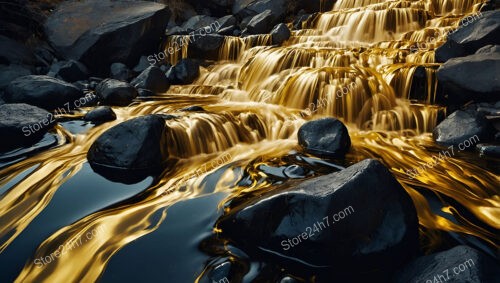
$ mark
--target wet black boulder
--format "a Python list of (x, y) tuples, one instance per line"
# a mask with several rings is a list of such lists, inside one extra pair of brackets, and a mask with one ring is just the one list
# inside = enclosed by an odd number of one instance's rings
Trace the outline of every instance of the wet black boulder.
[(171, 67), (167, 72), (167, 77), (170, 82), (174, 84), (189, 84), (195, 81), (200, 74), (199, 65), (197, 62), (191, 59), (183, 59), (176, 64), (176, 65)]
[[(472, 110), (457, 110), (436, 126), (433, 132), (433, 139), (439, 144), (446, 146), (463, 144), (464, 142), (481, 143), (487, 142), (493, 140), (495, 132), (493, 127), (489, 121), (485, 118), (483, 114)], [(467, 149), (471, 150), (475, 147), (470, 147)]]
[(132, 76), (132, 72), (125, 64), (117, 62), (110, 65), (110, 78), (123, 81), (128, 81)]
[(69, 60), (67, 61), (60, 61), (53, 64), (50, 69), (48, 75), (70, 82), (74, 82), (87, 79), (89, 75), (88, 71), (85, 65), (80, 62), (73, 60)]
[(138, 94), (137, 90), (132, 86), (126, 82), (116, 80), (112, 79), (106, 79), (99, 83), (96, 89), (96, 93), (100, 100), (102, 104), (107, 105), (126, 106), (130, 104), (132, 100), (136, 98)]
[(93, 71), (106, 76), (110, 65), (114, 62), (122, 62), (130, 66), (136, 63), (141, 55), (154, 53), (160, 42), (170, 17), (170, 11), (166, 5), (146, 1), (100, 0), (86, 0), (82, 1), (65, 1), (52, 13), (46, 22), (45, 29), (50, 44), (66, 59), (71, 59), (80, 61)]
[(53, 110), (62, 107), (67, 108), (68, 104), (72, 108), (78, 99), (83, 96), (83, 92), (79, 88), (74, 85), (53, 77), (41, 75), (30, 75), (28, 76), (20, 77), (14, 80), (8, 85), (2, 98), (6, 103), (25, 103), (49, 110)]
[(280, 23), (281, 24), (276, 25), (270, 33), (272, 37), (272, 40), (273, 44), (281, 44), (285, 41), (289, 39), (291, 35), (291, 33), (289, 29), (286, 24)]
[(243, 32), (246, 34), (265, 34), (270, 32), (272, 28), (276, 23), (277, 20), (275, 15), (273, 14), (271, 10), (266, 10), (254, 16), (250, 21), (246, 27), (245, 31)]
[(170, 86), (169, 82), (164, 72), (158, 67), (154, 66), (151, 66), (146, 69), (138, 76), (133, 80), (132, 79), (131, 84), (137, 88), (147, 89), (153, 92), (158, 93), (162, 93), (168, 90)]
[(84, 116), (84, 120), (92, 122), (97, 124), (106, 122), (116, 120), (116, 115), (110, 106), (100, 106), (90, 111)]
[(298, 142), (304, 149), (307, 152), (314, 155), (331, 158), (342, 158), (349, 150), (351, 143), (348, 131), (344, 124), (335, 118), (325, 118), (305, 123), (299, 130), (298, 135)]
[(10, 65), (8, 66), (4, 65), (0, 65), (0, 90), (5, 89), (10, 83), (12, 81), (20, 77), (22, 77), (27, 76), (32, 74), (32, 70), (24, 66), (18, 65)]
[(497, 101), (500, 96), (500, 81), (498, 77), (500, 62), (500, 53), (496, 52), (486, 52), (489, 51), (494, 51), (494, 49), (484, 49), (480, 53), (464, 57), (454, 58), (449, 60), (438, 69), (437, 76), (439, 82), (443, 90), (443, 95), (439, 95), (438, 99), (442, 103), (448, 105), (461, 105), (469, 101)]
[(110, 179), (126, 183), (139, 180), (148, 175), (157, 173), (161, 170), (165, 160), (168, 156), (165, 139), (165, 120), (157, 115), (148, 115), (129, 120), (119, 124), (111, 128), (102, 134), (92, 145), (87, 154), (87, 158), (93, 169), (97, 172)]
[(386, 277), (393, 271), (416, 255), (418, 248), (418, 221), (416, 211), (411, 198), (385, 166), (377, 160), (367, 159), (338, 172), (275, 188), (271, 191), (248, 201), (241, 201), (229, 206), (226, 214), (221, 217), (216, 225), (222, 230), (222, 235), (249, 253), (257, 253), (272, 257), (278, 257), (283, 264), (289, 261), (309, 267), (324, 268), (331, 270), (338, 277), (353, 278), (369, 274)]
[(394, 281), (396, 283), (419, 282), (454, 282), (487, 283), (496, 283), (500, 278), (500, 265), (493, 259), (487, 255), (471, 247), (462, 245), (453, 248), (449, 250), (417, 258), (399, 272)]
[(42, 138), (44, 134), (48, 132), (56, 123), (53, 115), (45, 110), (34, 106), (22, 103), (14, 104), (6, 104), (0, 105), (0, 152), (10, 150), (17, 147), (28, 146), (34, 144)]
[(188, 57), (193, 58), (200, 59), (219, 60), (219, 52), (224, 42), (224, 36), (217, 34), (208, 34), (203, 37), (198, 34), (190, 37), (190, 42), (188, 50)]
[(467, 56), (473, 54), (482, 47), (491, 44), (500, 44), (500, 10), (495, 10), (471, 15), (465, 18), (460, 21), (460, 28), (447, 36), (447, 40), (443, 45), (436, 49), (435, 56), (437, 62), (445, 62), (451, 58)]

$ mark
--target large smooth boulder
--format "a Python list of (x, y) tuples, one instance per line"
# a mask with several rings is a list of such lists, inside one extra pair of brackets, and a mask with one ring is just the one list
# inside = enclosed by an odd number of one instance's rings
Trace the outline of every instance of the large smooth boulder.
[(476, 150), (479, 151), (480, 156), (485, 157), (496, 158), (500, 158), (500, 145), (486, 144), (479, 144), (476, 146)]
[(471, 100), (478, 101), (497, 101), (500, 96), (500, 81), (498, 77), (498, 73), (500, 69), (500, 53), (495, 52), (485, 53), (486, 49), (483, 52), (469, 56), (450, 59), (439, 68), (437, 74), (437, 78), (443, 89), (443, 94), (438, 97), (439, 101), (447, 105), (460, 105)]
[(287, 1), (283, 0), (235, 0), (233, 7), (233, 14), (238, 15), (243, 18), (243, 17), (252, 16), (259, 14), (267, 10), (277, 19), (283, 19), (287, 11), (286, 7)]
[(32, 50), (25, 45), (11, 39), (0, 34), (0, 64), (4, 64), (7, 65), (11, 64), (28, 65), (32, 65), (35, 63), (36, 59), (34, 55)]
[(475, 54), (481, 54), (496, 53), (500, 53), (500, 45), (487, 45), (477, 50)]
[(53, 115), (45, 110), (28, 104), (18, 103), (20, 104), (6, 104), (0, 105), (0, 152), (10, 150), (17, 147), (28, 146), (33, 144), (40, 140), (46, 132), (54, 126), (56, 122)]
[(237, 25), (238, 22), (236, 17), (232, 15), (227, 15), (223, 17), (222, 17), (217, 20), (219, 27), (220, 30), (226, 28)]
[(197, 30), (205, 27), (209, 27), (214, 24), (214, 22), (218, 19), (209, 16), (203, 15), (197, 15), (192, 17), (182, 25), (182, 29), (189, 31)]
[(390, 272), (413, 258), (418, 250), (418, 222), (416, 210), (410, 197), (385, 166), (377, 160), (367, 159), (338, 172), (318, 177), (289, 186), (279, 187), (249, 201), (242, 201), (231, 204), (216, 225), (222, 230), (223, 235), (248, 252), (254, 253), (260, 250), (269, 256), (278, 257), (283, 264), (290, 260), (310, 266), (328, 268), (338, 276), (342, 274), (351, 280), (359, 275), (378, 271), (380, 276), (390, 276)]
[(245, 32), (247, 34), (265, 34), (270, 32), (272, 28), (276, 23), (276, 17), (272, 12), (271, 10), (265, 10), (265, 11), (254, 16), (250, 21), (246, 27)]
[(194, 6), (197, 12), (201, 14), (205, 14), (209, 13), (214, 16), (220, 16), (228, 14), (230, 14), (232, 5), (233, 5), (233, 0), (206, 0), (202, 1), (196, 0), (188, 0), (188, 2)]
[(110, 65), (110, 78), (123, 81), (128, 81), (132, 76), (132, 72), (125, 64), (117, 62)]
[(99, 106), (85, 114), (84, 119), (86, 121), (88, 121), (97, 124), (104, 123), (110, 121), (116, 120), (116, 115), (112, 108), (108, 106)]
[(138, 94), (137, 90), (132, 86), (126, 82), (116, 80), (112, 79), (107, 79), (98, 84), (96, 89), (96, 93), (102, 103), (106, 105), (126, 106), (130, 104), (132, 100), (136, 98)]
[(162, 4), (144, 1), (129, 1), (121, 0), (117, 1), (105, 0), (64, 1), (49, 18), (45, 25), (46, 33), (50, 43), (64, 58), (77, 60), (82, 62), (93, 71), (107, 75), (112, 62), (122, 62), (130, 66), (134, 65), (141, 55), (154, 53), (158, 47), (170, 17), (170, 13), (168, 7)]
[(22, 77), (33, 74), (32, 73), (32, 71), (24, 66), (18, 65), (10, 65), (8, 66), (4, 65), (0, 65), (0, 90), (4, 89), (5, 88), (14, 80), (20, 77)]
[(241, 19), (248, 16), (253, 16), (266, 10), (271, 10), (278, 20), (284, 20), (285, 18), (289, 20), (296, 16), (298, 11), (303, 9), (308, 13), (331, 11), (336, 0), (310, 0), (306, 1), (300, 0), (235, 0), (232, 10), (234, 15), (238, 15)]
[[(475, 139), (475, 143), (479, 142), (483, 143), (492, 140), (495, 133), (493, 127), (490, 123), (484, 116), (484, 115), (478, 112), (469, 110), (466, 111), (462, 110), (457, 110), (436, 126), (433, 132), (433, 138), (437, 143), (445, 146), (458, 145), (470, 140), (471, 138)], [(475, 147), (468, 147), (469, 151)], [(478, 139), (474, 138), (476, 135)]]
[(308, 122), (301, 126), (298, 132), (298, 142), (305, 150), (305, 151), (314, 155), (331, 158), (342, 158), (350, 150), (351, 142), (348, 131), (344, 124), (335, 118), (324, 118), (317, 120)]
[(286, 24), (280, 23), (273, 28), (270, 33), (272, 37), (272, 43), (280, 45), (281, 44), (285, 41), (289, 39), (291, 35), (291, 33), (289, 29)]
[(183, 59), (176, 64), (176, 65), (171, 67), (167, 73), (168, 80), (174, 84), (189, 84), (196, 80), (200, 73), (199, 64), (195, 61), (191, 59)]
[(487, 255), (471, 247), (462, 245), (453, 248), (449, 250), (417, 258), (399, 272), (394, 281), (396, 283), (419, 282), (454, 282), (483, 283), (496, 283), (500, 278), (500, 265), (493, 259)]
[(75, 101), (76, 101), (83, 96), (83, 93), (79, 88), (74, 85), (53, 77), (41, 75), (30, 75), (15, 79), (7, 87), (3, 96), (3, 100), (9, 103), (25, 103), (49, 110), (53, 110), (60, 107), (69, 108), (65, 106), (74, 107)]
[(154, 66), (150, 66), (145, 70), (137, 77), (130, 83), (137, 88), (147, 89), (152, 91), (156, 93), (162, 93), (168, 90), (170, 84), (165, 73), (158, 67)]
[(491, 44), (500, 44), (500, 10), (495, 10), (481, 13), (477, 13), (462, 19), (460, 22), (460, 28), (448, 35), (447, 40), (443, 45), (436, 49), (435, 53), (436, 61), (439, 62), (445, 62), (451, 58), (467, 56), (473, 54), (482, 47)]
[(127, 182), (130, 174), (137, 174), (137, 176), (158, 172), (162, 167), (168, 156), (166, 148), (165, 133), (165, 123), (164, 119), (156, 115), (148, 115), (129, 120), (119, 124), (111, 128), (102, 134), (92, 145), (87, 154), (87, 158), (94, 170), (107, 177), (116, 180)]
[(85, 65), (77, 61), (73, 60), (67, 61), (60, 61), (53, 64), (50, 69), (48, 75), (59, 78), (66, 81), (70, 82), (74, 82), (87, 79), (89, 75), (88, 71)]
[(220, 48), (221, 48), (224, 42), (224, 36), (217, 34), (208, 34), (205, 36), (194, 36), (189, 40), (193, 43), (189, 43), (188, 52), (189, 58), (205, 59), (214, 60), (218, 60)]

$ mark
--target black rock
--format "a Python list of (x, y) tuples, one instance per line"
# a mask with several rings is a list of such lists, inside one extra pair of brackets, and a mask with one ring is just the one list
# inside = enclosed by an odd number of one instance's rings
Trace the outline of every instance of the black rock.
[(32, 73), (30, 69), (20, 65), (12, 65), (8, 66), (4, 65), (0, 65), (0, 90), (5, 89), (11, 81), (12, 81), (20, 77), (21, 77), (33, 74)]
[(162, 4), (144, 1), (133, 1), (87, 0), (85, 1), (73, 1), (63, 2), (50, 16), (45, 25), (46, 33), (51, 45), (65, 58), (81, 61), (89, 68), (95, 72), (105, 75), (109, 72), (109, 66), (114, 62), (122, 62), (128, 65), (134, 64), (142, 54), (153, 54), (160, 42), (170, 17), (170, 12), (167, 6)]
[(192, 17), (186, 22), (182, 25), (182, 29), (187, 30), (197, 30), (202, 28), (209, 27), (214, 24), (215, 21), (216, 23), (216, 18), (204, 15), (197, 15)]
[(90, 85), (88, 81), (82, 80), (84, 81), (79, 81), (73, 82), (73, 86), (74, 85), (83, 92), (86, 91), (90, 90)]
[(0, 34), (0, 64), (8, 65), (12, 64), (21, 65), (32, 65), (35, 63), (36, 59), (34, 55), (32, 50), (25, 45), (11, 39)]
[(204, 112), (206, 111), (203, 107), (199, 106), (191, 106), (184, 108), (179, 110), (179, 111), (188, 112)]
[(337, 1), (335, 0), (313, 0), (306, 2), (302, 1), (298, 1), (299, 3), (298, 7), (303, 9), (308, 13), (323, 12), (327, 12), (332, 10), (334, 5)]
[(116, 120), (116, 115), (110, 106), (100, 106), (88, 112), (84, 117), (84, 121), (89, 121), (95, 123), (102, 123), (110, 121)]
[(391, 272), (413, 258), (418, 251), (418, 221), (416, 211), (411, 198), (389, 171), (378, 160), (368, 159), (338, 172), (318, 177), (283, 188), (278, 187), (269, 192), (247, 202), (243, 201), (229, 207), (216, 225), (226, 237), (239, 246), (252, 253), (262, 252), (272, 257), (279, 257), (280, 264), (285, 264), (289, 260), (315, 267), (327, 268), (340, 277), (347, 276), (351, 279), (376, 272), (380, 277), (389, 277)]
[(162, 168), (164, 162), (168, 156), (166, 149), (165, 132), (165, 121), (161, 117), (154, 115), (149, 115), (129, 120), (119, 124), (111, 128), (102, 134), (92, 145), (87, 154), (87, 158), (92, 168), (100, 174), (110, 179), (126, 183), (137, 181), (149, 175), (158, 173)]
[[(458, 145), (473, 138), (477, 136), (476, 142), (487, 142), (493, 139), (494, 133), (493, 127), (487, 119), (480, 113), (473, 111), (469, 111), (457, 110), (436, 126), (433, 132), (433, 138), (437, 143), (445, 146), (454, 145)], [(473, 149), (473, 147), (468, 147), (469, 151)]]
[(461, 245), (453, 248), (449, 250), (417, 258), (399, 272), (394, 281), (396, 283), (419, 282), (456, 282), (493, 283), (497, 282), (500, 277), (500, 266), (490, 257), (470, 247)]
[(467, 56), (473, 54), (482, 47), (491, 44), (500, 44), (500, 10), (495, 10), (482, 13), (478, 13), (461, 20), (461, 27), (454, 32), (448, 35), (447, 40), (442, 46), (436, 49), (435, 56), (437, 62), (445, 62), (451, 58)]
[(477, 50), (475, 54), (496, 53), (500, 53), (500, 45), (487, 45)]
[(291, 34), (290, 30), (289, 29), (286, 24), (280, 23), (274, 27), (270, 33), (272, 37), (272, 40), (273, 44), (277, 44), (279, 45), (290, 38)]
[(29, 146), (34, 144), (42, 138), (45, 133), (54, 126), (56, 122), (53, 115), (47, 111), (34, 106), (22, 103), (17, 104), (6, 104), (0, 105), (0, 152), (10, 150), (18, 147)]
[(299, 283), (301, 282), (291, 277), (287, 276), (283, 278), (278, 282), (281, 283)]
[(145, 89), (138, 89), (138, 96), (141, 97), (149, 97), (157, 95), (153, 92), (149, 90)]
[(168, 114), (156, 114), (165, 120), (173, 120), (181, 118), (182, 117), (174, 115)]
[[(284, 19), (285, 14), (287, 11), (287, 4), (285, 0), (259, 0), (255, 1), (243, 0), (235, 0), (233, 7), (233, 14), (239, 16), (240, 18), (244, 18), (248, 16), (253, 16), (261, 13), (267, 10), (271, 13), (275, 19), (280, 20)], [(270, 25), (274, 27), (274, 24)], [(266, 33), (270, 30), (270, 26), (269, 29)]]
[(43, 45), (45, 46), (40, 46), (35, 48), (34, 50), (34, 54), (38, 62), (38, 64), (46, 67), (50, 67), (55, 60), (54, 57), (53, 51), (49, 46)]
[(298, 132), (298, 142), (305, 150), (307, 152), (314, 155), (331, 158), (342, 158), (349, 150), (351, 143), (348, 131), (344, 124), (335, 118), (326, 118), (308, 122), (301, 126)]
[(159, 67), (161, 71), (165, 73), (170, 69), (172, 65), (168, 64), (164, 64)]
[(170, 4), (169, 7), (172, 12), (172, 17), (169, 24), (171, 26), (184, 23), (185, 22), (191, 18), (197, 15), (197, 12), (193, 9), (192, 5), (186, 1), (176, 1), (175, 4), (172, 2), (166, 2)]
[(150, 66), (145, 70), (130, 83), (137, 88), (141, 88), (150, 90), (156, 93), (162, 93), (168, 90), (170, 86), (168, 79), (164, 72), (159, 68), (155, 66)]
[(298, 15), (294, 21), (293, 22), (293, 28), (294, 30), (298, 30), (302, 29), (303, 22), (305, 22), (311, 19), (313, 15), (309, 14), (301, 14), (303, 15)]
[(249, 34), (265, 34), (270, 32), (272, 28), (276, 23), (276, 18), (273, 14), (271, 10), (265, 10), (265, 11), (259, 14), (254, 16), (250, 21), (246, 27), (246, 33)]
[(190, 84), (196, 80), (200, 74), (199, 65), (197, 62), (191, 59), (183, 59), (174, 66), (172, 66), (169, 70), (166, 75), (169, 81), (173, 84)]
[(235, 17), (232, 15), (227, 15), (223, 17), (222, 17), (217, 20), (217, 22), (219, 26), (219, 30), (221, 30), (228, 27), (235, 26), (236, 26), (238, 22), (237, 21), (236, 17)]
[(89, 74), (87, 68), (81, 63), (77, 61), (73, 60), (67, 61), (60, 61), (53, 64), (50, 69), (48, 75), (70, 82), (74, 82), (87, 79)]
[(112, 79), (107, 79), (98, 84), (96, 89), (96, 93), (102, 104), (106, 105), (127, 106), (137, 97), (138, 93), (136, 89), (128, 83)]
[(190, 58), (204, 59), (217, 60), (219, 56), (220, 49), (223, 44), (224, 40), (224, 36), (217, 34), (208, 34), (205, 36), (195, 36), (192, 40), (191, 38), (192, 43), (190, 43), (188, 53)]
[(243, 30), (247, 27), (249, 22), (251, 21), (254, 16), (254, 15), (250, 16), (249, 16), (242, 19), (239, 26)]
[(83, 95), (82, 91), (72, 84), (66, 82), (49, 76), (37, 75), (31, 75), (22, 77), (16, 79), (9, 84), (2, 99), (9, 103), (25, 103), (49, 110), (53, 110), (60, 107), (64, 107), (69, 105), (70, 108), (74, 108), (74, 102), (78, 100)]
[(175, 26), (168, 29), (167, 30), (165, 34), (166, 36), (179, 35), (187, 35), (189, 32), (181, 27), (179, 26)]
[(208, 0), (204, 1), (194, 0), (188, 0), (188, 2), (192, 4), (195, 8), (196, 11), (200, 14), (221, 16), (230, 13), (231, 7), (233, 4), (233, 0)]
[(137, 64), (133, 69), (133, 71), (137, 73), (141, 73), (151, 66), (156, 65), (156, 62), (150, 61), (149, 62), (146, 56), (141, 56)]
[(480, 154), (480, 156), (495, 158), (500, 158), (500, 145), (484, 144), (478, 144), (476, 147)]
[(236, 26), (231, 26), (223, 28), (218, 31), (218, 34), (226, 36), (234, 36), (235, 32), (237, 28)]
[(444, 95), (440, 95), (439, 99), (441, 103), (448, 105), (461, 105), (471, 100), (478, 101), (497, 101), (500, 93), (500, 81), (498, 78), (498, 72), (500, 64), (500, 53), (481, 53), (464, 57), (454, 58), (449, 60), (438, 69), (437, 76), (438, 80), (442, 86)]
[(123, 81), (128, 81), (131, 77), (132, 79), (132, 72), (125, 64), (121, 63), (112, 63), (110, 67), (110, 78)]

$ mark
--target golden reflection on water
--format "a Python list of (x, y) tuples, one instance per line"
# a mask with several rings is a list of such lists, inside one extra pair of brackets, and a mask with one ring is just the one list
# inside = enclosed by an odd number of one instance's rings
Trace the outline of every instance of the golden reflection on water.
[[(115, 108), (118, 120), (91, 129), (84, 134), (72, 135), (59, 126), (56, 130), (66, 143), (1, 170), (0, 187), (10, 185), (0, 201), (0, 251), (4, 250), (50, 202), (53, 195), (63, 183), (76, 174), (86, 161), (86, 153), (95, 139), (112, 126), (134, 117), (155, 113), (175, 114), (178, 118), (166, 121), (168, 150), (175, 162), (135, 201), (91, 214), (51, 235), (38, 248), (32, 259), (49, 255), (60, 246), (76, 240), (97, 227), (106, 227), (105, 232), (86, 244), (66, 252), (60, 259), (40, 269), (30, 259), (15, 282), (92, 282), (98, 279), (110, 258), (125, 245), (153, 231), (168, 218), (167, 208), (178, 202), (216, 192), (227, 193), (226, 201), (247, 193), (273, 189), (257, 165), (266, 164), (295, 150), (300, 151), (296, 141), (297, 130), (307, 120), (327, 116), (340, 117), (348, 126), (354, 147), (346, 158), (350, 164), (372, 156), (381, 159), (391, 170), (411, 196), (417, 208), (423, 235), (431, 245), (439, 241), (438, 230), (458, 232), (478, 237), (498, 248), (499, 236), (484, 228), (460, 213), (461, 209), (443, 200), (443, 213), (453, 216), (456, 222), (433, 212), (422, 191), (426, 191), (451, 198), (485, 225), (496, 229), (500, 228), (500, 209), (498, 191), (499, 177), (478, 166), (459, 158), (451, 157), (411, 179), (405, 171), (426, 164), (439, 151), (429, 135), (444, 109), (434, 105), (436, 84), (433, 48), (445, 40), (440, 38), (426, 48), (413, 53), (408, 49), (417, 41), (424, 41), (438, 32), (455, 28), (461, 16), (478, 11), (483, 1), (449, 1), (435, 0), (421, 1), (343, 0), (336, 3), (333, 11), (320, 14), (308, 23), (281, 47), (269, 47), (270, 37), (226, 38), (219, 55), (220, 61), (202, 70), (201, 77), (191, 86), (172, 86), (168, 93), (159, 95), (151, 101), (141, 101), (125, 108)], [(413, 75), (418, 65), (424, 67), (427, 79), (427, 90), (422, 100), (415, 103), (408, 101)], [(203, 179), (217, 169), (224, 170), (214, 189), (206, 189)], [(237, 185), (242, 172), (236, 168), (244, 168), (254, 181), (251, 185), (243, 187)], [(203, 106), (207, 112), (177, 112), (181, 108), (193, 105)], [(173, 63), (187, 56), (188, 45), (168, 59)], [(15, 184), (9, 183), (13, 178), (31, 169), (31, 173)], [(212, 161), (223, 155), (230, 156), (224, 163), (214, 167)], [(336, 94), (347, 85), (351, 86), (348, 93)], [(197, 176), (192, 174), (202, 168), (210, 168)], [(258, 177), (264, 177), (264, 182), (257, 182)]]

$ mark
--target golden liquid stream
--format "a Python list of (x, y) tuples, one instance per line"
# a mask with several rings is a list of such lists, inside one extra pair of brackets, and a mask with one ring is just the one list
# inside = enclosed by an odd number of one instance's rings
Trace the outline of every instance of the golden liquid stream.
[[(435, 72), (439, 64), (434, 63), (434, 48), (444, 42), (446, 36), (438, 36), (423, 49), (410, 53), (410, 46), (456, 27), (460, 18), (478, 11), (484, 1), (472, 0), (383, 1), (379, 0), (339, 0), (330, 12), (322, 13), (307, 23), (280, 47), (270, 46), (270, 37), (266, 35), (245, 38), (227, 37), (220, 52), (220, 60), (210, 67), (202, 70), (201, 76), (193, 85), (172, 87), (153, 101), (141, 102), (125, 108), (115, 108), (118, 120), (91, 129), (84, 134), (72, 135), (59, 126), (56, 131), (67, 143), (22, 161), (0, 171), (0, 187), (6, 186), (12, 179), (31, 168), (36, 168), (5, 192), (0, 201), (0, 251), (4, 250), (48, 204), (59, 187), (78, 172), (86, 161), (86, 153), (97, 137), (116, 124), (141, 115), (156, 113), (172, 113), (181, 118), (166, 121), (169, 154), (179, 159), (174, 168), (166, 171), (152, 187), (148, 188), (141, 200), (94, 213), (54, 233), (39, 246), (33, 258), (49, 255), (60, 246), (76, 240), (96, 227), (106, 227), (105, 231), (93, 240), (67, 252), (49, 265), (39, 269), (30, 259), (15, 282), (92, 282), (97, 280), (114, 254), (130, 242), (153, 231), (168, 218), (167, 208), (177, 202), (210, 193), (203, 190), (202, 179), (212, 172), (226, 165), (224, 173), (218, 182), (215, 191), (227, 193), (227, 200), (251, 191), (272, 189), (269, 183), (255, 183), (249, 187), (236, 187), (239, 176), (232, 168), (245, 168), (257, 160), (266, 161), (284, 156), (293, 150), (299, 150), (296, 139), (298, 128), (307, 120), (327, 116), (339, 117), (349, 126), (353, 148), (346, 158), (353, 162), (369, 157), (379, 158), (387, 165), (411, 196), (417, 208), (420, 222), (428, 238), (433, 238), (433, 231), (441, 230), (458, 232), (476, 236), (496, 247), (500, 237), (467, 220), (451, 207), (442, 211), (462, 220), (459, 225), (432, 212), (426, 200), (414, 187), (418, 187), (450, 197), (467, 209), (479, 220), (496, 229), (500, 228), (500, 200), (498, 192), (499, 177), (475, 165), (452, 157), (411, 179), (405, 172), (431, 161), (437, 150), (429, 134), (435, 126), (438, 115), (445, 109), (434, 105), (436, 85)], [(425, 100), (414, 104), (408, 100), (413, 76), (417, 66), (425, 67), (428, 87)], [(222, 155), (231, 156), (229, 161), (201, 175), (193, 177), (195, 171)], [(208, 111), (199, 113), (175, 111), (189, 105), (200, 105)], [(187, 56), (189, 45), (169, 57), (171, 64)], [(247, 169), (252, 174), (264, 174), (253, 167)], [(152, 217), (159, 211), (164, 214), (159, 220)]]

